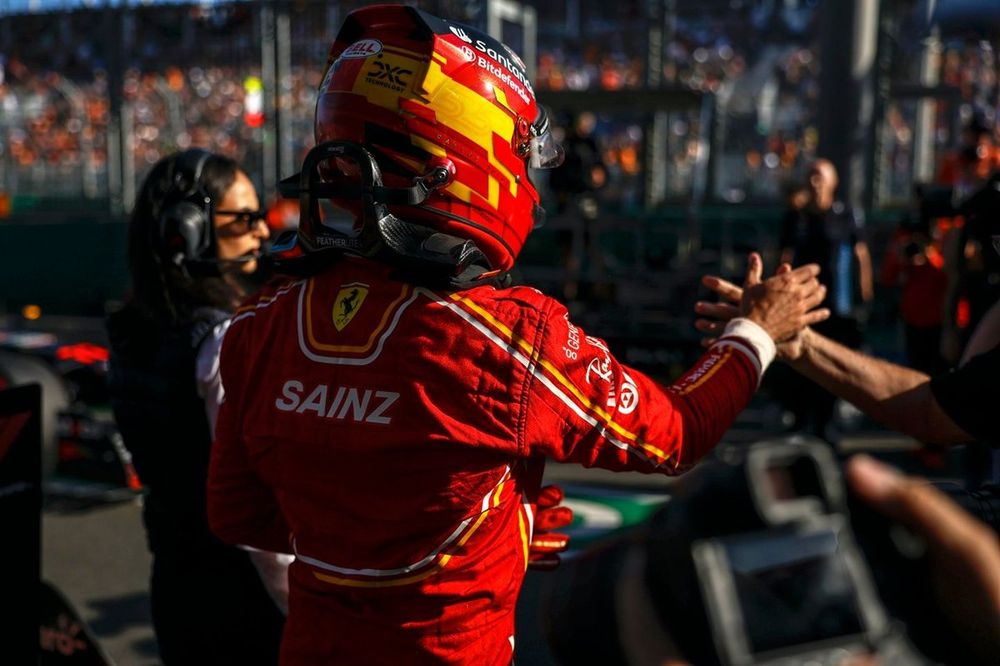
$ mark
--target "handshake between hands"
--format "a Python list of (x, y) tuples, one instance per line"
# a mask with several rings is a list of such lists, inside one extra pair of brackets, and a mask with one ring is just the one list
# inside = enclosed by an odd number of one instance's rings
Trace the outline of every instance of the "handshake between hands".
[(720, 303), (697, 302), (694, 309), (699, 316), (694, 326), (708, 336), (703, 341), (704, 347), (712, 344), (723, 331), (732, 318), (743, 317), (759, 325), (776, 343), (778, 357), (785, 361), (795, 360), (801, 353), (802, 336), (807, 327), (825, 320), (831, 315), (828, 309), (819, 307), (826, 297), (826, 288), (816, 280), (821, 268), (815, 264), (808, 264), (794, 269), (788, 264), (782, 264), (771, 278), (763, 279), (763, 261), (757, 252), (750, 254), (743, 286), (738, 286), (717, 276), (704, 276), (701, 283), (722, 298)]

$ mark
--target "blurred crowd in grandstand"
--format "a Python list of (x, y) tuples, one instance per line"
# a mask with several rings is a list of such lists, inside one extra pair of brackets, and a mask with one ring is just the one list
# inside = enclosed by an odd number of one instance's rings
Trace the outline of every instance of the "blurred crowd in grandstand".
[[(130, 125), (131, 153), (138, 178), (153, 164), (175, 150), (197, 145), (227, 155), (252, 166), (259, 163), (262, 128), (260, 49), (251, 12), (245, 5), (205, 6), (157, 6), (127, 14), (124, 29), (111, 29), (110, 36), (123, 39), (124, 67), (122, 86), (123, 122)], [(0, 182), (15, 190), (57, 195), (102, 196), (108, 162), (108, 129), (111, 102), (107, 56), (102, 40), (109, 38), (102, 11), (78, 11), (70, 13), (8, 17), (5, 32), (34, 35), (32, 40), (2, 40), (8, 50), (0, 53), (0, 106), (3, 110), (0, 145), (10, 156), (1, 162), (8, 170)], [(280, 104), (291, 112), (294, 135), (304, 144), (296, 148), (302, 154), (311, 142), (311, 119), (329, 36), (320, 24), (305, 20), (297, 23), (296, 43), (315, 47), (309, 57), (293, 59), (293, 68), (281, 85)]]
[[(126, 13), (124, 28), (107, 28), (105, 12), (90, 10), (1, 17), (0, 22), (0, 190), (94, 197), (106, 195), (110, 106), (107, 40), (119, 37), (123, 59), (123, 123), (129, 126), (135, 179), (141, 178), (152, 163), (174, 150), (196, 145), (234, 157), (252, 172), (260, 160), (266, 129), (262, 124), (259, 22), (246, 4), (141, 5)], [(645, 3), (536, 3), (539, 30), (536, 87), (541, 90), (626, 90), (657, 84), (713, 93), (718, 103), (713, 146), (718, 164), (713, 194), (723, 201), (778, 200), (785, 182), (802, 175), (803, 166), (817, 156), (819, 3), (734, 3), (731, 12), (680, 4), (675, 15), (666, 19), (662, 72), (647, 73), (646, 36), (649, 24)], [(291, 15), (292, 70), (279, 82), (279, 105), (290, 114), (296, 161), (311, 146), (311, 118), (332, 30), (352, 3), (301, 3), (294, 3)], [(601, 115), (594, 133), (603, 149), (609, 177), (604, 196), (630, 205), (640, 197), (646, 128), (640, 118)], [(960, 89), (962, 100), (995, 116), (997, 99), (997, 57), (989, 42), (949, 36), (939, 61), (939, 82)], [(665, 147), (670, 167), (667, 198), (682, 199), (690, 194), (694, 165), (703, 154), (699, 109), (673, 111)], [(915, 114), (913, 104), (899, 100), (886, 109), (884, 148), (888, 198), (904, 199), (909, 195)], [(954, 143), (952, 116), (939, 112), (937, 143), (941, 150)], [(473, 3), (451, 2), (451, 15), (476, 14)]]

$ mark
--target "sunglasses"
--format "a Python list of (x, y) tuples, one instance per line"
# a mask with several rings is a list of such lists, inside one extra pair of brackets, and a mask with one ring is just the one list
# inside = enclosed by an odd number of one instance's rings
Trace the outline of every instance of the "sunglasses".
[(216, 210), (215, 215), (233, 215), (235, 219), (226, 225), (235, 224), (244, 224), (248, 232), (254, 230), (260, 222), (266, 222), (267, 212), (260, 210)]

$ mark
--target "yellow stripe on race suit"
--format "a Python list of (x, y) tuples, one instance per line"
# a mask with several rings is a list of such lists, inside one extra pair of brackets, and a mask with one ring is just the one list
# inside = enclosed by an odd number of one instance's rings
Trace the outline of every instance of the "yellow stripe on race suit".
[(288, 293), (295, 287), (301, 285), (302, 281), (296, 281), (287, 283), (279, 288), (269, 297), (259, 296), (257, 302), (239, 307), (234, 313), (234, 317), (254, 311), (258, 309), (267, 307), (274, 303), (282, 296)]
[(662, 459), (668, 459), (670, 455), (653, 445), (639, 440), (638, 436), (619, 424), (613, 421), (613, 416), (600, 406), (593, 403), (553, 364), (541, 357), (540, 351), (535, 349), (530, 343), (514, 334), (512, 330), (475, 303), (459, 294), (451, 294), (451, 298), (462, 303), (474, 311), (525, 352), (531, 360), (542, 366), (559, 384), (572, 393), (582, 406), (596, 415), (609, 427), (621, 436), (634, 441), (635, 445), (647, 450)]
[[(429, 563), (421, 564), (422, 560), (415, 565), (398, 569), (375, 570), (367, 569), (345, 569), (317, 560), (299, 552), (293, 541), (296, 556), (301, 562), (324, 571), (312, 571), (314, 577), (321, 581), (341, 586), (361, 588), (376, 588), (393, 587), (417, 583), (439, 572), (451, 561), (453, 552), (465, 545), (486, 519), (490, 510), (499, 507), (503, 491), (511, 479), (511, 467), (506, 467), (498, 484), (483, 497), (480, 503), (480, 512), (475, 519), (463, 529), (460, 524), (454, 533), (425, 558)], [(425, 568), (422, 572), (399, 576), (407, 569)], [(351, 577), (329, 573), (330, 569), (344, 571), (355, 577)]]
[(593, 403), (555, 366), (541, 357), (541, 353), (525, 340), (514, 334), (512, 330), (474, 302), (459, 293), (453, 293), (448, 296), (454, 301), (463, 305), (485, 322), (502, 335), (506, 342), (517, 347), (528, 356), (530, 363), (540, 365), (547, 374), (572, 395), (582, 409), (588, 412), (597, 420), (618, 435), (631, 441), (630, 446), (637, 447), (652, 455), (657, 460), (666, 463), (672, 456), (655, 445), (640, 440), (638, 436), (614, 421), (613, 416), (600, 406)]
[(409, 286), (404, 284), (399, 297), (388, 305), (379, 322), (370, 335), (366, 344), (362, 345), (332, 345), (319, 342), (314, 333), (312, 313), (312, 300), (315, 280), (309, 279), (306, 288), (304, 310), (306, 335), (310, 345), (316, 350), (330, 352), (364, 353), (370, 350), (378, 337), (385, 329), (390, 318), (397, 308), (405, 299), (409, 292)]
[(680, 390), (678, 394), (683, 395), (689, 393), (697, 388), (710, 378), (721, 369), (733, 354), (732, 348), (727, 348), (708, 371), (694, 382)]
[[(428, 570), (415, 575), (401, 578), (376, 580), (359, 580), (315, 572), (312, 573), (317, 579), (342, 586), (372, 588), (401, 586), (419, 582), (437, 573), (445, 567), (452, 558), (452, 554), (441, 554), (438, 559)], [(483, 512), (470, 526), (460, 539), (455, 544), (456, 548), (465, 544), (471, 536), (475, 533), (487, 516), (487, 512)]]
[(403, 586), (419, 582), (439, 572), (447, 563), (451, 556), (445, 555), (434, 565), (429, 570), (413, 576), (395, 579), (368, 581), (345, 578), (324, 574), (314, 571), (313, 575), (318, 580), (340, 586), (360, 588), (379, 588)]
[(526, 494), (522, 491), (521, 502), (521, 510), (519, 513), (519, 524), (521, 535), (524, 558), (524, 564), (526, 570), (528, 566), (530, 554), (530, 544), (534, 534), (534, 528), (535, 516), (529, 499)]
[(521, 537), (524, 562), (524, 568), (527, 570), (529, 559), (530, 537), (528, 533), (524, 512), (526, 509), (522, 506), (518, 513), (518, 521), (520, 537)]

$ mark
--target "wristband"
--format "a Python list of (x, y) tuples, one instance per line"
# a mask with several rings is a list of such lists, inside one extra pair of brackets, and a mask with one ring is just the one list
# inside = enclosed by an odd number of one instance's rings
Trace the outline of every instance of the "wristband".
[(740, 351), (752, 361), (757, 372), (758, 384), (767, 368), (774, 359), (776, 354), (776, 346), (774, 342), (764, 329), (754, 322), (745, 318), (735, 318), (728, 323), (723, 334), (713, 346), (729, 347)]

